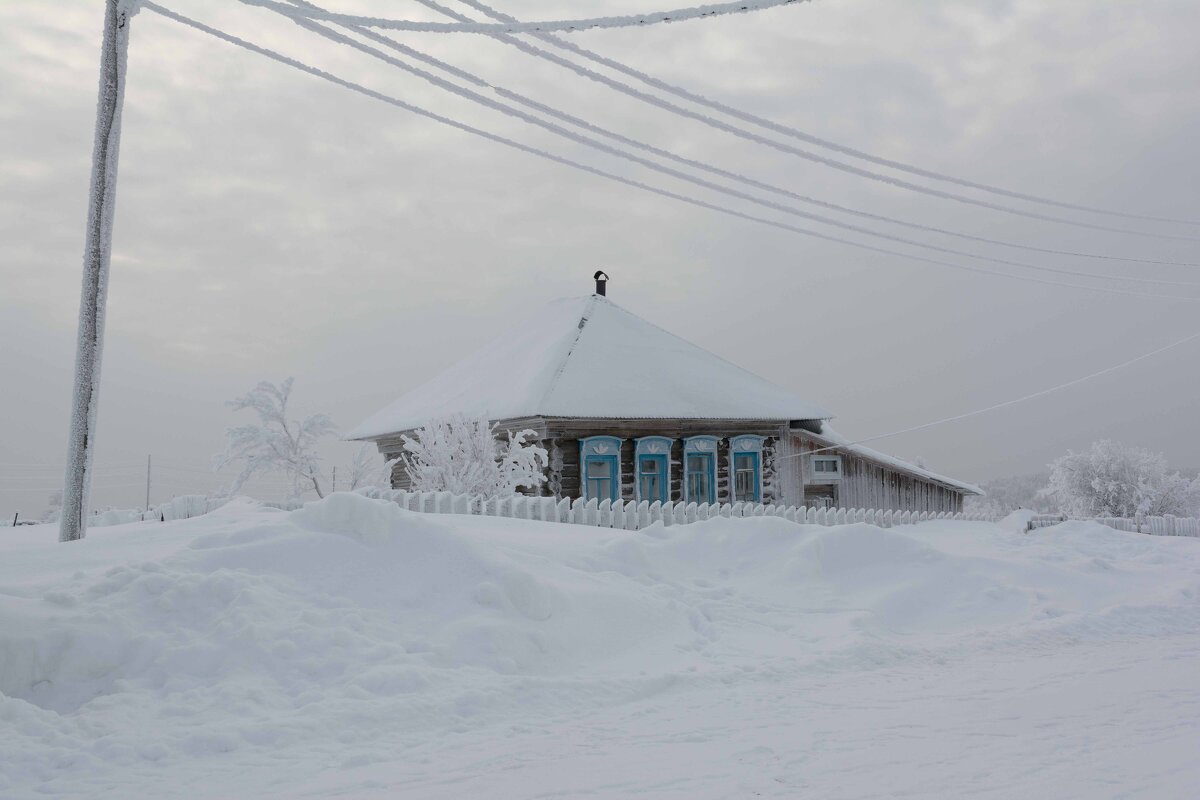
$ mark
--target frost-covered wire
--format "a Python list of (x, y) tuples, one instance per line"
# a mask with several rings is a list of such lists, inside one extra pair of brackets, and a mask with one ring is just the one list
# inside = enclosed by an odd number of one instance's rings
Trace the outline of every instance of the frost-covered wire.
[[(507, 34), (499, 33), (492, 36), (529, 54), (550, 61), (582, 76), (673, 114), (691, 119), (738, 137), (843, 172), (926, 195), (1026, 218), (1092, 230), (1165, 240), (1200, 242), (1200, 237), (1146, 231), (1095, 224), (1060, 216), (1022, 209), (918, 184), (899, 178), (865, 169), (775, 140), (663, 99)], [(459, 20), (467, 18), (431, 0), (417, 0), (423, 4)]]
[(144, 0), (144, 8), (217, 38), (360, 94), (496, 143), (634, 188), (734, 217), (826, 241), (843, 244), (863, 250), (980, 274), (988, 274), (1011, 279), (1109, 294), (1158, 299), (1191, 301), (1197, 298), (1134, 291), (1072, 283), (945, 261), (875, 246), (807, 229), (740, 211), (615, 174), (575, 161), (444, 116), (345, 79), (186, 17), (148, 0)]
[(895, 431), (833, 445), (810, 451), (782, 456), (780, 458), (792, 458), (841, 449), (850, 446), (859, 445), (918, 431), (980, 415), (1051, 394), (1119, 370), (1196, 340), (1200, 338), (1200, 330), (1166, 345), (1094, 372), (1066, 382), (1019, 397), (993, 404), (982, 408)]
[(807, 0), (740, 0), (736, 2), (717, 3), (672, 10), (629, 15), (548, 21), (484, 23), (470, 21), (453, 23), (428, 22), (382, 18), (308, 10), (300, 11), (273, 0), (245, 0), (251, 4), (272, 8), (290, 16), (383, 29), (423, 32), (493, 34), (497, 33), (570, 32), (590, 29), (636, 27), (662, 23), (669, 23), (756, 11), (803, 2)]
[[(405, 62), (310, 19), (292, 18), (297, 24), (332, 41), (348, 46), (416, 76), (444, 90), (548, 131), (564, 138), (700, 187), (784, 213), (858, 233), (935, 252), (1037, 271), (1083, 278), (1127, 282), (1196, 287), (1200, 283), (1114, 275), (1099, 275), (1085, 271), (1045, 266), (968, 252), (881, 232), (772, 201), (680, 171), (567, 129), (470, 89), (464, 88), (425, 70)], [(401, 52), (410, 53), (415, 51), (387, 37), (355, 25), (339, 23), (348, 29)], [(316, 7), (304, 0), (291, 0), (309, 9)], [(427, 61), (439, 65), (441, 61), (428, 56)], [(578, 120), (586, 128), (596, 129), (588, 123)], [(461, 75), (470, 75), (461, 70), (455, 71)], [(652, 147), (661, 155), (667, 152)], [(256, 0), (242, 0), (251, 4)]]
[[(553, 46), (566, 50), (638, 80), (657, 89), (769, 130), (847, 155), (900, 171), (997, 195), (1065, 209), (1137, 220), (1200, 226), (1200, 221), (1137, 214), (1060, 201), (1036, 195), (1014, 191), (954, 176), (871, 154), (750, 113), (665, 81), (548, 33), (536, 33), (536, 37)], [(463, 3), (500, 22), (515, 23), (517, 19), (476, 0), (459, 0)], [(427, 6), (446, 14), (459, 17), (433, 0), (417, 0)]]
[[(65, 468), (66, 464), (38, 462), (17, 463), (13, 462), (0, 463), (0, 469), (8, 468), (21, 469), (45, 469), (57, 471)], [(102, 467), (92, 467), (95, 469), (120, 469), (144, 467), (144, 462), (124, 462), (126, 463), (109, 464)]]
[[(55, 492), (60, 491), (64, 488), (62, 484), (51, 486), (27, 487), (20, 487), (6, 488), (0, 485), (0, 492), (9, 493)], [(143, 485), (142, 481), (138, 480), (127, 483), (119, 484), (107, 484), (96, 487), (101, 489), (108, 490), (120, 489), (134, 486), (139, 487)]]
[[(1200, 267), (1198, 263), (1172, 260), (1140, 258), (1041, 247), (990, 238), (859, 210), (802, 194), (654, 146), (609, 130), (490, 82), (484, 78), (372, 30), (350, 25), (342, 25), (347, 29), (474, 85), (494, 92), (500, 96), (593, 133), (678, 163), (804, 203), (851, 215), (917, 230), (992, 245), (1038, 253), (1106, 261), (1166, 266)], [(288, 0), (294, 5), (315, 10), (323, 10), (306, 0)]]

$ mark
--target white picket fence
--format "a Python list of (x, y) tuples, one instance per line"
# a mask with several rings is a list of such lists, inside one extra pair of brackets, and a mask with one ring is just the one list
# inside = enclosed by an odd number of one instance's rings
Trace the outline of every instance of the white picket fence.
[(587, 525), (628, 530), (638, 530), (660, 522), (665, 526), (693, 523), (718, 517), (735, 518), (772, 516), (798, 523), (830, 526), (857, 523), (873, 524), (884, 528), (940, 519), (979, 521), (994, 521), (994, 517), (979, 513), (921, 512), (834, 508), (814, 508), (753, 503), (711, 504), (619, 501), (517, 496), (489, 498), (445, 492), (413, 492), (377, 489), (362, 492), (371, 498), (391, 500), (407, 510), (427, 513), (479, 515)]
[(1095, 522), (1122, 531), (1154, 535), (1171, 536), (1200, 537), (1200, 519), (1187, 517), (1177, 517), (1172, 515), (1154, 516), (1144, 516), (1132, 518), (1101, 517), (1089, 518), (1071, 517), (1061, 514), (1044, 514), (1033, 517), (1028, 525), (1030, 530), (1057, 525), (1072, 519)]

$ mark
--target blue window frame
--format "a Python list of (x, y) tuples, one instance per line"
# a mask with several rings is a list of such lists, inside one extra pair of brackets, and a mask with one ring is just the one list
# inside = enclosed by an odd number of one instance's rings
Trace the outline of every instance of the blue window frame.
[(672, 440), (666, 437), (652, 436), (637, 439), (635, 449), (635, 499), (639, 501), (656, 502), (667, 502), (670, 497), (670, 453)]
[(716, 468), (717, 436), (696, 436), (684, 439), (684, 498), (685, 502), (712, 503), (716, 502)]
[(620, 455), (621, 439), (614, 437), (598, 436), (581, 439), (581, 456), (580, 473), (581, 495), (584, 499), (610, 500), (615, 501), (620, 497), (621, 478), (620, 469)]
[(732, 438), (730, 444), (730, 479), (733, 502), (762, 502), (762, 454), (764, 437), (747, 435)]

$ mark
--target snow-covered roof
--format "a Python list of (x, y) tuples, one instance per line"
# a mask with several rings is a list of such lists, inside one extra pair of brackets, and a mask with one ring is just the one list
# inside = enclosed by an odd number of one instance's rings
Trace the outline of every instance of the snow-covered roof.
[(821, 422), (821, 433), (816, 435), (816, 438), (824, 439), (826, 444), (842, 451), (853, 453), (867, 459), (934, 481), (960, 489), (969, 494), (983, 496), (985, 492), (977, 486), (942, 475), (920, 466), (852, 442), (836, 431), (826, 422)]
[(830, 412), (635, 315), (599, 295), (556, 300), (512, 330), (497, 336), (488, 345), (411, 391), (352, 430), (347, 438), (370, 439), (416, 428), (431, 419), (457, 413), (497, 420), (531, 416), (616, 418), (810, 420), (831, 418)]

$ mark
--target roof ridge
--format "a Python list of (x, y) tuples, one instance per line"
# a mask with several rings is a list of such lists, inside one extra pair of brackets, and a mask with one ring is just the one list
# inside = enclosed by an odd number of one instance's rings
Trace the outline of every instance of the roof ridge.
[(541, 413), (557, 385), (564, 371), (569, 360), (577, 345), (597, 300), (598, 295), (593, 295), (588, 298), (581, 315), (575, 335), (563, 356), (556, 370), (545, 391), (534, 409), (534, 413)]

